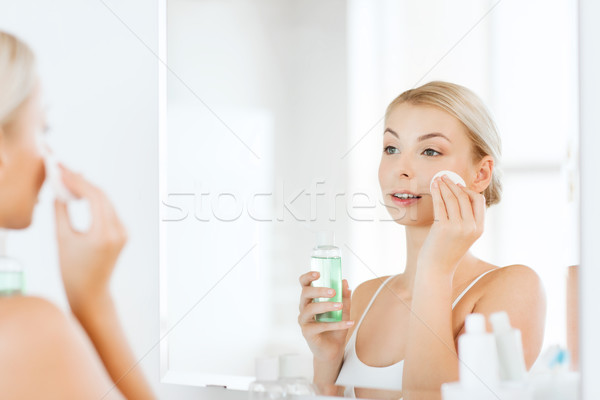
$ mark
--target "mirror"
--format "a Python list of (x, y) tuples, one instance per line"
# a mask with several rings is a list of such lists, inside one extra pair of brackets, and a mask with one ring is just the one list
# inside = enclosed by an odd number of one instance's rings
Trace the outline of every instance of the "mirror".
[(548, 309), (544, 346), (566, 343), (566, 267), (579, 263), (577, 57), (577, 2), (482, 2), (477, 0), (412, 2), (386, 1), (163, 0), (162, 58), (161, 109), (160, 211), (161, 325), (161, 367), (164, 381), (196, 385), (215, 385), (244, 390), (254, 378), (254, 357), (292, 353), (306, 354), (308, 376), (311, 356), (297, 324), (300, 273), (308, 271), (316, 230), (333, 229), (342, 252), (343, 274), (353, 289), (369, 278), (403, 272), (404, 229), (392, 221), (382, 205), (377, 175), (380, 155), (383, 115), (389, 102), (403, 91), (433, 80), (445, 80), (466, 86), (478, 94), (493, 112), (503, 143), (503, 201), (487, 210), (485, 233), (472, 249), (475, 255), (498, 266), (523, 263), (537, 271), (546, 286)]

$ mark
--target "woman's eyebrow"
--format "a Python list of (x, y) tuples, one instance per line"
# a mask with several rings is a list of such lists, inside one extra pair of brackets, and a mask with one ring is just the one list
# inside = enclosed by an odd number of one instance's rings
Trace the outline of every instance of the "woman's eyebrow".
[(390, 128), (386, 128), (384, 132), (384, 135), (387, 131), (388, 132), (392, 134), (398, 138), (399, 138), (399, 135), (391, 129)]
[[(432, 138), (436, 137), (440, 137), (446, 140), (451, 143), (450, 139), (446, 136), (441, 133), (437, 132), (433, 132), (421, 136), (416, 140), (419, 142)], [(399, 136), (396, 132), (389, 128), (385, 128), (384, 135), (387, 131), (388, 132), (399, 138)]]
[(421, 136), (416, 140), (419, 142), (432, 138), (436, 137), (440, 137), (446, 140), (451, 143), (450, 139), (441, 133), (437, 132), (433, 132)]

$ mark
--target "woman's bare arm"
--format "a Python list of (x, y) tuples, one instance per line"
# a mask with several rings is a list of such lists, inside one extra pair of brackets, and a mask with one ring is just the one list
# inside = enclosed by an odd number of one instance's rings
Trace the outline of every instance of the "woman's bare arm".
[(130, 348), (117, 315), (111, 296), (107, 293), (97, 297), (79, 308), (71, 308), (94, 345), (115, 385), (129, 400), (136, 399), (151, 399), (155, 398), (143, 374), (142, 370)]
[(81, 232), (74, 229), (70, 222), (66, 203), (55, 201), (56, 224), (61, 272), (67, 298), (72, 311), (93, 343), (115, 385), (127, 399), (151, 399), (155, 398), (128, 344), (117, 315), (109, 290), (109, 281), (118, 258), (127, 240), (127, 233), (111, 203), (100, 189), (96, 187), (81, 176), (62, 167), (62, 178), (67, 187), (76, 197), (88, 200), (92, 216), (89, 231)]

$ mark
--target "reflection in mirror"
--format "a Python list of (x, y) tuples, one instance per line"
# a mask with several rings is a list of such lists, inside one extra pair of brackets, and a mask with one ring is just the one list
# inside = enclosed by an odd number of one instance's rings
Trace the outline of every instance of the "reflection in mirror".
[[(305, 356), (304, 374), (312, 379), (312, 354), (298, 325), (299, 276), (310, 270), (309, 259), (317, 230), (333, 230), (342, 253), (342, 273), (352, 289), (373, 279), (402, 273), (408, 261), (404, 227), (394, 222), (383, 204), (378, 178), (386, 106), (402, 92), (433, 80), (450, 81), (472, 89), (491, 110), (502, 140), (502, 201), (487, 210), (483, 235), (472, 247), (473, 255), (497, 267), (523, 263), (536, 271), (546, 291), (547, 309), (543, 349), (553, 344), (566, 345), (566, 267), (578, 263), (577, 117), (576, 10), (573, 2), (487, 2), (461, 0), (450, 5), (446, 2), (330, 1), (253, 1), (167, 0), (166, 128), (160, 135), (166, 150), (161, 161), (161, 319), (166, 339), (162, 341), (161, 363), (165, 381), (246, 389), (254, 377), (254, 358), (295, 352)], [(361, 360), (376, 367), (391, 364), (401, 356), (388, 351), (389, 361), (361, 354)], [(383, 397), (384, 393), (358, 389), (356, 394)]]

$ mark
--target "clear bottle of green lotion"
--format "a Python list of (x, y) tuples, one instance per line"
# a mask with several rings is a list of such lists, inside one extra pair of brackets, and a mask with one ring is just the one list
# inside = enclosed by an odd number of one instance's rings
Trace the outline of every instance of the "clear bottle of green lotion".
[(0, 230), (0, 297), (19, 295), (23, 294), (24, 290), (24, 274), (21, 265), (15, 260), (6, 256), (6, 248), (7, 232), (1, 229)]
[[(326, 301), (342, 303), (342, 283), (341, 260), (341, 252), (339, 248), (334, 245), (334, 233), (330, 231), (323, 231), (317, 233), (317, 246), (312, 250), (311, 265), (311, 270), (316, 271), (320, 273), (319, 279), (312, 282), (312, 286), (317, 287), (325, 287), (335, 289), (335, 296), (330, 298), (317, 298), (313, 300), (316, 302), (322, 302)], [(342, 320), (342, 310), (337, 310), (316, 315), (316, 320), (322, 322), (336, 322)]]

